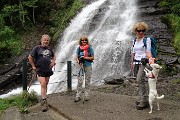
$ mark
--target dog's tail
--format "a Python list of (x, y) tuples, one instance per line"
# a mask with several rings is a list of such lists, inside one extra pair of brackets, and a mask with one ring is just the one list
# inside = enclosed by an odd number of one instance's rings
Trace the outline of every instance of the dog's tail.
[(160, 95), (162, 96), (158, 96), (155, 98), (159, 99), (163, 99), (164, 97), (164, 95)]

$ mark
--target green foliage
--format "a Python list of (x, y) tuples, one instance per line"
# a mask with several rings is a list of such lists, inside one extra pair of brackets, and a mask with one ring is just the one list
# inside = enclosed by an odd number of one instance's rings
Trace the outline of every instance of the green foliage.
[[(50, 31), (53, 35), (53, 39), (57, 39), (62, 31), (66, 28), (68, 24), (70, 19), (74, 16), (75, 16), (77, 11), (81, 9), (83, 6), (82, 0), (70, 0), (68, 1), (72, 3), (70, 4), (63, 4), (65, 5), (61, 8), (64, 8), (58, 11), (52, 11), (51, 15), (52, 14), (53, 15), (52, 18), (54, 18), (54, 27), (52, 27), (51, 26)], [(65, 0), (64, 1), (65, 3)]]
[(180, 84), (180, 79), (175, 79), (170, 82), (173, 84)]
[(37, 103), (38, 103), (38, 98), (36, 93), (34, 92), (29, 93), (27, 92), (22, 92), (20, 95), (12, 96), (8, 98), (0, 98), (0, 111), (2, 111), (12, 106), (17, 106), (20, 110), (22, 112), (28, 112), (27, 109), (27, 107), (31, 106)]
[(179, 48), (180, 44), (180, 7), (179, 0), (164, 0), (160, 2), (161, 7), (164, 8), (168, 9), (169, 10), (169, 14), (165, 15), (162, 20), (170, 27), (173, 32), (174, 37), (173, 38), (173, 46), (174, 46), (176, 50), (178, 55), (180, 55), (180, 46)]
[(160, 65), (162, 66), (162, 70), (163, 72), (162, 73), (167, 75), (170, 76), (176, 75), (180, 72), (179, 71), (177, 67), (173, 65), (172, 66), (164, 65)]
[(180, 15), (180, 7), (179, 0), (163, 0), (160, 2), (160, 6), (164, 8), (169, 10), (169, 13), (171, 13), (175, 14)]
[(180, 55), (180, 31), (175, 33), (174, 42), (174, 46), (176, 49), (178, 55)]
[(13, 55), (18, 55), (16, 54), (20, 53), (21, 49), (21, 44), (22, 44), (20, 40), (17, 36), (16, 34), (15, 36), (15, 31), (11, 28), (7, 26), (4, 25), (5, 22), (4, 21), (1, 15), (0, 18), (0, 62), (2, 63), (6, 61), (6, 59), (10, 58)]
[[(31, 15), (34, 11), (34, 9), (31, 9), (36, 7), (35, 3), (36, 5), (37, 0), (30, 0), (22, 1), (20, 0), (16, 2), (11, 4), (5, 4), (2, 9), (1, 11), (1, 15), (2, 15), (4, 19), (6, 19), (8, 23), (10, 23), (11, 26), (17, 26), (23, 28), (24, 28), (25, 23), (28, 23), (32, 21), (31, 19), (30, 21), (30, 16), (34, 16), (32, 15)], [(27, 20), (28, 22), (25, 21)]]
[(174, 14), (169, 14), (165, 16), (164, 15), (163, 21), (167, 24), (168, 24), (171, 29), (172, 30), (174, 35), (173, 40), (174, 41), (173, 46), (174, 46), (176, 50), (178, 55), (180, 55), (180, 46), (179, 48), (180, 44), (180, 16), (178, 16)]
[(82, 8), (83, 6), (82, 0), (58, 0), (54, 1), (44, 0), (26, 0), (10, 1), (2, 0), (0, 5), (0, 63), (2, 63), (6, 61), (12, 56), (18, 55), (21, 51), (23, 48), (23, 39), (22, 37), (23, 33), (26, 34), (30, 32), (28, 31), (33, 29), (30, 29), (37, 26), (44, 27), (50, 29), (49, 31), (47, 30), (48, 34), (52, 35), (53, 40), (52, 42), (58, 38), (62, 32), (67, 26), (69, 22), (70, 19), (74, 16), (75, 16), (76, 12)]

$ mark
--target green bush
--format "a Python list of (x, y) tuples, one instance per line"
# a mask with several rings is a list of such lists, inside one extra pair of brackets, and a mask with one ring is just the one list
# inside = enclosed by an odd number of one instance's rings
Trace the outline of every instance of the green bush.
[(52, 16), (50, 17), (54, 19), (54, 26), (51, 26), (50, 31), (53, 35), (53, 39), (55, 39), (55, 40), (59, 37), (60, 33), (62, 33), (65, 28), (67, 27), (69, 22), (72, 17), (76, 15), (77, 11), (81, 9), (83, 7), (83, 3), (82, 0), (75, 0), (71, 3), (73, 4), (68, 5), (68, 7), (65, 7), (67, 4), (63, 4), (65, 5), (64, 7), (62, 6), (63, 9), (62, 9), (58, 11), (54, 10), (54, 12), (53, 10), (51, 14)]
[(176, 33), (175, 32), (174, 42), (174, 46), (176, 50), (178, 55), (180, 55), (180, 31)]
[(14, 55), (14, 56), (19, 54), (21, 50), (22, 43), (20, 39), (16, 33), (15, 35), (15, 32), (11, 27), (5, 26), (5, 23), (3, 18), (0, 14), (0, 63), (3, 63), (12, 56)]
[(180, 79), (175, 79), (170, 82), (173, 84), (180, 84)]
[(11, 96), (7, 98), (0, 98), (0, 111), (2, 111), (12, 106), (17, 106), (20, 110), (22, 112), (27, 112), (27, 107), (31, 106), (37, 103), (38, 103), (38, 98), (36, 93), (34, 92), (29, 93), (25, 91), (23, 92), (19, 95)]
[(167, 11), (168, 9), (168, 14), (163, 17), (162, 21), (168, 25), (168, 27), (170, 27), (173, 33), (173, 46), (174, 46), (176, 50), (178, 55), (180, 55), (180, 46), (179, 48), (180, 44), (180, 7), (179, 0), (162, 0), (160, 3), (160, 5), (161, 7), (166, 9)]

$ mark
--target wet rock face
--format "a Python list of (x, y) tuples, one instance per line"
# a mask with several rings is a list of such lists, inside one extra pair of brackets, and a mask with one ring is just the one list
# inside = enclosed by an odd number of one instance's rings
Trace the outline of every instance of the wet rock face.
[[(161, 19), (166, 13), (167, 15), (167, 10), (163, 9), (161, 9), (159, 5), (161, 0), (137, 0), (138, 9), (139, 14), (137, 16), (138, 21), (144, 21), (149, 24), (149, 29), (146, 33), (147, 36), (151, 36), (155, 37), (158, 41), (157, 46), (158, 44), (158, 59), (160, 62), (160, 64), (175, 64), (175, 65), (179, 70), (180, 68), (177, 66), (180, 66), (179, 57), (176, 53), (176, 52), (173, 46), (172, 45), (172, 34), (170, 30), (167, 26), (166, 24), (162, 23)], [(86, 4), (89, 4), (98, 0), (84, 0), (85, 5)], [(93, 22), (94, 24), (91, 25), (90, 31), (93, 31), (95, 25), (99, 23)], [(99, 15), (93, 19), (95, 21), (102, 16), (100, 15)], [(107, 10), (105, 9), (101, 8), (104, 10)], [(108, 2), (109, 1), (105, 2), (108, 3)]]
[(139, 13), (138, 18), (139, 20), (137, 21), (144, 21), (149, 24), (149, 29), (146, 34), (148, 35), (146, 36), (150, 35), (154, 36), (158, 41), (158, 58), (161, 63), (162, 64), (166, 64), (166, 65), (170, 64), (174, 64), (175, 67), (179, 69), (180, 69), (178, 66), (179, 66), (180, 62), (178, 62), (179, 57), (178, 56), (176, 53), (176, 52), (172, 45), (172, 34), (166, 24), (165, 24), (161, 22), (161, 18), (167, 13), (167, 10), (164, 10), (159, 7), (159, 4), (161, 0), (150, 0), (152, 1), (146, 0), (138, 0), (138, 8), (140, 12)]

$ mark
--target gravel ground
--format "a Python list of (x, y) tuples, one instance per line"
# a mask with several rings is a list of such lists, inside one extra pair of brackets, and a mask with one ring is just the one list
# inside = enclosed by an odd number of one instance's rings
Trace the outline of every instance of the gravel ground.
[[(84, 103), (81, 101), (77, 103), (74, 103), (74, 92), (65, 92), (48, 95), (49, 110), (46, 112), (41, 112), (41, 108), (39, 104), (35, 105), (28, 109), (30, 113), (26, 114), (21, 114), (17, 109), (13, 108), (8, 108), (2, 116), (2, 120), (12, 120), (12, 118), (16, 120), (180, 120), (180, 102), (178, 102), (179, 98), (178, 96), (174, 95), (174, 97), (169, 97), (168, 94), (173, 91), (169, 91), (165, 95), (165, 99), (160, 100), (160, 111), (156, 111), (157, 107), (155, 103), (154, 106), (153, 113), (149, 115), (149, 108), (142, 110), (136, 110), (134, 102), (138, 100), (137, 93), (138, 89), (135, 84), (126, 83), (121, 85), (104, 85), (100, 86), (92, 87), (90, 101)], [(166, 91), (161, 89), (175, 90), (174, 94), (179, 92), (179, 85), (173, 86), (170, 87), (164, 86), (160, 89), (165, 93)], [(11, 114), (12, 110), (14, 114)], [(158, 93), (162, 94), (161, 92)]]

